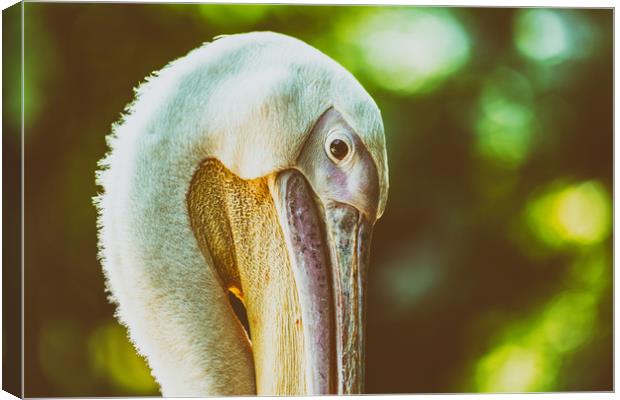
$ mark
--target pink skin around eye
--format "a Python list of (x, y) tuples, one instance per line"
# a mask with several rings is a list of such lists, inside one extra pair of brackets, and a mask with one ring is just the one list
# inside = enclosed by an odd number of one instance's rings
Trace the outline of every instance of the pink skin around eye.
[[(357, 135), (337, 110), (331, 108), (321, 116), (314, 127), (298, 161), (298, 168), (307, 178), (316, 194), (323, 199), (351, 205), (374, 220), (379, 192), (377, 170), (368, 150)], [(349, 155), (341, 162), (335, 162), (332, 156), (328, 154), (330, 147), (327, 142), (333, 132), (340, 132), (349, 139)]]

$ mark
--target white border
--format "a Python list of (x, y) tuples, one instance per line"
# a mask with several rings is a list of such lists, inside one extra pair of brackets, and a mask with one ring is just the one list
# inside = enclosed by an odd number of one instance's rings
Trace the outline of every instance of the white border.
[[(297, 0), (218, 0), (214, 1), (196, 0), (183, 0), (179, 1), (159, 0), (105, 0), (101, 1), (87, 0), (78, 0), (74, 1), (64, 0), (28, 0), (25, 2), (40, 2), (59, 3), (63, 2), (72, 3), (197, 3), (220, 3), (243, 4), (307, 4), (328, 5), (332, 4), (351, 5), (400, 5), (409, 6), (413, 5), (424, 6), (433, 6), (438, 7), (442, 6), (467, 7), (501, 7), (507, 8), (526, 7), (548, 7), (571, 8), (615, 8), (614, 1), (606, 0), (592, 0), (588, 1), (568, 0), (542, 0), (518, 1), (514, 0), (494, 1), (490, 0), (468, 1), (445, 0), (441, 1), (390, 0), (311, 0), (307, 1)], [(0, 5), (4, 8), (16, 3), (16, 0), (1, 0)]]
[[(554, 1), (550, 0), (528, 1), (517, 1), (513, 0), (495, 1), (484, 0), (472, 1), (453, 1), (449, 0), (437, 1), (393, 0), (388, 1), (374, 0), (339, 0), (335, 1), (323, 0), (306, 1), (294, 0), (270, 0), (270, 4), (325, 4), (362, 5), (419, 5), (442, 6), (477, 7), (551, 7), (574, 8), (615, 8), (614, 2), (607, 0), (596, 0), (584, 1), (572, 0)], [(616, 397), (614, 393), (589, 393), (556, 393), (534, 394), (482, 394), (396, 395), (379, 395), (372, 398), (397, 400), (406, 399), (436, 400), (456, 397), (463, 400), (484, 399), (539, 399), (551, 400), (562, 399), (577, 400), (604, 399)], [(615, 139), (615, 134), (618, 130), (618, 122), (616, 117), (620, 110), (615, 98), (619, 84), (615, 78), (618, 72), (615, 47), (618, 36), (618, 28), (615, 23), (614, 14), (614, 154), (618, 154), (618, 143)], [(615, 323), (618, 306), (618, 300), (614, 291), (614, 389), (618, 378), (618, 355), (615, 348), (616, 339), (618, 334)], [(614, 227), (620, 217), (615, 213), (616, 201), (616, 188), (618, 183), (619, 169), (619, 164), (614, 156)], [(617, 288), (620, 281), (615, 271), (615, 250), (620, 248), (620, 239), (614, 233), (614, 288)], [(221, 0), (216, 3), (266, 3), (266, 1), (254, 0), (235, 1), (231, 0)], [(172, 1), (160, 0), (135, 0), (130, 3), (169, 3)], [(0, 0), (0, 9), (4, 9), (16, 3), (16, 0)], [(0, 400), (17, 398), (4, 391), (0, 391)], [(2, 182), (2, 157), (0, 144), (0, 193)], [(182, 3), (204, 3), (207, 1), (191, 0), (186, 0)], [(2, 21), (0, 17), (0, 44), (2, 40)], [(110, 0), (105, 2), (127, 3), (128, 1)], [(0, 253), (2, 248), (2, 231), (0, 227)], [(247, 399), (243, 397), (229, 397), (225, 399)], [(22, 382), (23, 380), (23, 347), (22, 349)], [(22, 263), (23, 261), (23, 229), (22, 231)], [(318, 396), (313, 398), (329, 399), (327, 396)], [(22, 141), (24, 121), (22, 112)], [(2, 74), (0, 68), (0, 92)], [(22, 164), (24, 159), (22, 142)], [(23, 195), (23, 173), (22, 175), (22, 197)], [(2, 279), (0, 273), (0, 295)], [(2, 366), (0, 362), (0, 383)], [(22, 228), (23, 226), (23, 207), (22, 209)], [(0, 197), (0, 209), (3, 203)], [(3, 302), (0, 297), (0, 309)], [(137, 399), (140, 397), (132, 397), (128, 399)], [(95, 1), (78, 1), (82, 2), (97, 2)], [(3, 323), (0, 318), (0, 328)], [(0, 329), (0, 343), (2, 334)], [(0, 98), (0, 110), (2, 104)], [(2, 217), (0, 212), (0, 223)]]

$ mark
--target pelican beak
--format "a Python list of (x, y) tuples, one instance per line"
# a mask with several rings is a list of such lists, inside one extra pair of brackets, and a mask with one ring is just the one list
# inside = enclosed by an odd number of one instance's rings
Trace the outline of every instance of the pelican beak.
[(286, 170), (278, 174), (270, 186), (284, 235), (301, 310), (304, 356), (303, 372), (305, 373), (307, 394), (354, 394), (363, 392), (364, 374), (364, 297), (371, 233), (374, 222), (350, 205), (331, 201), (323, 202), (315, 194), (302, 173), (296, 170)]

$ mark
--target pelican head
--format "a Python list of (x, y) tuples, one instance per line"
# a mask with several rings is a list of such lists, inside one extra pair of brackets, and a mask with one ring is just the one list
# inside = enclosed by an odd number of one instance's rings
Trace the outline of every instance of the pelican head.
[[(127, 326), (133, 343), (146, 359), (164, 395), (293, 394), (361, 393), (364, 379), (364, 295), (372, 227), (383, 212), (387, 198), (388, 176), (383, 126), (377, 105), (350, 73), (324, 54), (297, 39), (276, 33), (261, 32), (222, 37), (169, 64), (138, 88), (135, 99), (109, 139), (111, 150), (102, 163), (97, 180), (104, 190), (97, 200), (100, 230), (100, 254), (112, 299), (117, 305), (117, 316)], [(229, 303), (229, 292), (239, 298), (246, 309), (250, 332), (245, 331)]]

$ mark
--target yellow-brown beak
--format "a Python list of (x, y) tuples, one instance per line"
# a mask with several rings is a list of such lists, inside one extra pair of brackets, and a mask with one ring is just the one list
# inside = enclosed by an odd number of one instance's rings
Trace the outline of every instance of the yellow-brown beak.
[(237, 177), (216, 160), (207, 160), (196, 173), (188, 195), (188, 206), (194, 231), (203, 252), (219, 274), (223, 288), (235, 293), (246, 307), (251, 340), (245, 344), (252, 353), (256, 375), (257, 394), (281, 395), (326, 394), (334, 393), (347, 394), (362, 393), (364, 377), (364, 290), (371, 230), (374, 223), (352, 206), (332, 201), (324, 203), (317, 197), (301, 172), (291, 169), (263, 178), (244, 180)]

